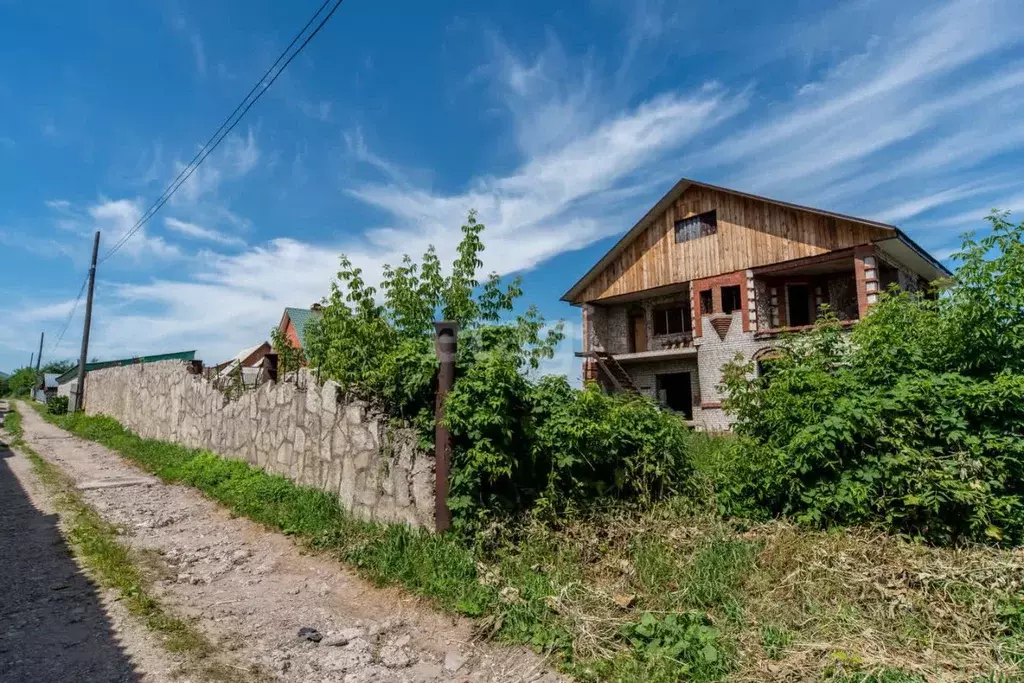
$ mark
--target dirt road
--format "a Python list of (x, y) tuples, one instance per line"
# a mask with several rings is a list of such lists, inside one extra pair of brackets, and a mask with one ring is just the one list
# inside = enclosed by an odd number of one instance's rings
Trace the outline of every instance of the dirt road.
[[(162, 650), (155, 638), (131, 618), (111, 593), (95, 586), (75, 561), (58, 525), (58, 518), (27, 457), (0, 443), (0, 575), (4, 584), (0, 594), (0, 680), (10, 683), (65, 680), (163, 683), (174, 680), (172, 673), (179, 664)], [(0, 400), (0, 423), (7, 406)]]
[[(193, 489), (161, 483), (100, 445), (74, 437), (45, 422), (29, 407), (21, 408), (25, 442), (72, 477), (86, 500), (110, 521), (125, 528), (124, 541), (159, 558), (157, 572), (162, 574), (153, 591), (176, 614), (195, 617), (198, 625), (224, 652), (239, 672), (256, 665), (270, 680), (311, 682), (557, 681), (535, 654), (521, 649), (473, 643), (469, 623), (437, 613), (399, 591), (376, 588), (328, 558), (305, 555), (288, 538), (231, 515)], [(309, 627), (323, 636), (319, 644), (299, 637), (299, 630)]]

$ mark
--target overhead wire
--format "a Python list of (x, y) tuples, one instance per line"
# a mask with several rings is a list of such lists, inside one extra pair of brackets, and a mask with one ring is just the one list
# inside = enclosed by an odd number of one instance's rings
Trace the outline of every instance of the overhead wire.
[(205, 160), (233, 130), (251, 108), (273, 84), (289, 65), (319, 32), (336, 11), (344, 0), (334, 0), (334, 4), (313, 30), (290, 56), (285, 57), (296, 43), (321, 14), (332, 0), (325, 0), (306, 24), (296, 35), (267, 71), (259, 79), (235, 109), (200, 149), (189, 163), (168, 186), (160, 196), (143, 214), (137, 221), (97, 263), (102, 263), (111, 257), (134, 235), (138, 232), (193, 174)]
[(54, 344), (51, 349), (52, 354), (59, 346), (72, 320), (86, 288), (89, 279), (88, 274), (83, 281), (82, 285), (73, 305)]

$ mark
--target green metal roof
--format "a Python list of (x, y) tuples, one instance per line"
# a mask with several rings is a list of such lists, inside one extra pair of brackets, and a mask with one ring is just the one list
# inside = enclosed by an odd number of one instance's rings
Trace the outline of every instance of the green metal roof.
[[(137, 357), (108, 361), (102, 361), (87, 363), (85, 367), (87, 372), (106, 368), (170, 360), (190, 361), (195, 359), (196, 350)], [(77, 377), (78, 366), (57, 377), (57, 384), (63, 384)]]
[(321, 314), (317, 311), (313, 311), (309, 309), (286, 307), (285, 311), (296, 330), (301, 345), (304, 349), (306, 345), (305, 331), (306, 326), (311, 318), (315, 316), (319, 318)]

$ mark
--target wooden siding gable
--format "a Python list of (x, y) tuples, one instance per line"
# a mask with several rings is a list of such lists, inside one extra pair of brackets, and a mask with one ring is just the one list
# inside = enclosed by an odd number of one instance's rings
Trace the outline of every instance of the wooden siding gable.
[[(653, 217), (646, 228), (628, 244), (571, 299), (573, 303), (593, 301), (690, 281), (848, 248), (895, 236), (896, 229), (804, 209), (701, 185), (695, 183), (686, 189), (663, 212)], [(708, 212), (716, 211), (717, 232), (694, 239), (676, 243), (675, 221)]]

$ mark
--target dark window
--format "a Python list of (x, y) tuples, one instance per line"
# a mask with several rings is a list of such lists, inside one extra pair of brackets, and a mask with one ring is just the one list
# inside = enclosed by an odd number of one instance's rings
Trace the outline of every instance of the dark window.
[(682, 306), (673, 306), (671, 307), (658, 308), (653, 311), (654, 325), (654, 335), (678, 334), (692, 330), (689, 310)]
[(722, 306), (723, 313), (730, 314), (734, 311), (741, 308), (741, 290), (740, 286), (726, 286), (721, 288)]
[(701, 314), (711, 314), (714, 312), (713, 299), (713, 292), (710, 290), (704, 290), (700, 292), (700, 300)]
[(683, 372), (656, 375), (656, 389), (659, 402), (671, 410), (685, 414), (686, 419), (692, 419), (692, 407), (693, 401), (691, 379), (690, 373)]
[(717, 220), (715, 211), (711, 211), (705, 213), (675, 221), (675, 228), (676, 242), (679, 243), (696, 239), (705, 236), (713, 234), (717, 232)]
[(806, 285), (788, 285), (787, 289), (788, 309), (788, 326), (793, 327), (808, 325), (811, 323), (811, 311), (810, 288)]

